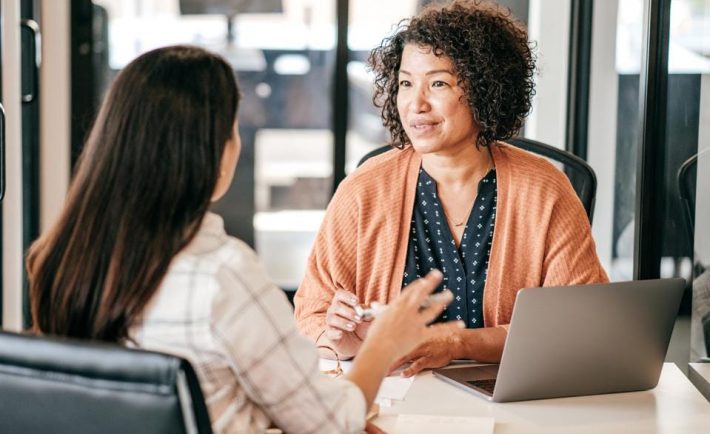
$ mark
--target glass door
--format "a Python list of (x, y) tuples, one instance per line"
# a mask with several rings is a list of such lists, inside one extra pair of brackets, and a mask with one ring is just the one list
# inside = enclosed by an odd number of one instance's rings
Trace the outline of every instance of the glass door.
[(692, 284), (692, 299), (690, 317), (690, 361), (694, 362), (710, 354), (710, 228), (707, 224), (710, 220), (710, 1), (674, 0), (671, 4), (669, 55), (668, 118), (667, 144), (670, 170), (677, 175), (674, 180), (675, 200), (668, 206), (668, 213), (676, 218), (684, 236), (676, 242), (684, 242), (681, 259), (682, 273)]
[[(372, 103), (374, 75), (368, 69), (367, 61), (371, 50), (380, 44), (383, 39), (391, 34), (400, 20), (415, 15), (422, 2), (415, 0), (402, 0), (383, 2), (375, 0), (350, 0), (349, 5), (348, 46), (349, 58), (347, 69), (349, 108), (348, 128), (346, 146), (346, 173), (352, 172), (360, 160), (367, 152), (387, 144), (390, 139), (382, 124), (379, 110)], [(378, 14), (372, 14), (372, 10), (377, 10)]]
[(332, 89), (335, 63), (336, 23), (336, 0), (221, 0), (97, 0), (72, 2), (72, 6), (83, 4), (72, 11), (73, 31), (77, 39), (73, 44), (73, 80), (83, 86), (74, 86), (72, 99), (74, 122), (80, 128), (72, 134), (75, 158), (101, 98), (108, 85), (121, 68), (141, 53), (160, 46), (184, 43), (202, 46), (222, 55), (233, 65), (238, 77), (243, 98), (239, 113), (242, 150), (238, 167), (232, 186), (223, 199), (212, 208), (224, 218), (227, 232), (245, 241), (258, 251), (271, 278), (284, 289), (295, 289), (301, 280), (310, 248), (332, 192), (333, 172)]
[(239, 210), (249, 191), (253, 196), (254, 211), (241, 214), (239, 221), (253, 224), (254, 245), (271, 278), (291, 295), (301, 281), (313, 241), (332, 193), (334, 170), (334, 80), (336, 67), (337, 5), (335, 0), (283, 1), (283, 13), (259, 22), (246, 15), (238, 25), (238, 39), (244, 48), (261, 52), (264, 59), (262, 70), (238, 74), (245, 97), (240, 126), (243, 144), (245, 137), (252, 143), (253, 154), (247, 156), (252, 159), (241, 161), (238, 170), (245, 174), (251, 169), (252, 188), (235, 182), (234, 195), (226, 197), (217, 207), (223, 214)]

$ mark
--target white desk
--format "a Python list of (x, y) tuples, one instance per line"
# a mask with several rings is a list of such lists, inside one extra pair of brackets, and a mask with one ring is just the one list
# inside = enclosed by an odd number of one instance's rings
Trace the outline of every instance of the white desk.
[(710, 363), (689, 363), (688, 377), (698, 390), (710, 401)]
[(419, 375), (412, 385), (404, 401), (394, 403), (392, 407), (382, 408), (374, 423), (386, 431), (393, 434), (397, 414), (419, 414), (490, 417), (495, 419), (495, 434), (523, 433), (606, 434), (621, 433), (625, 434), (648, 433), (671, 434), (710, 433), (710, 404), (692, 385), (675, 364), (665, 363), (658, 387), (650, 391), (498, 404), (489, 402), (439, 379), (429, 372)]

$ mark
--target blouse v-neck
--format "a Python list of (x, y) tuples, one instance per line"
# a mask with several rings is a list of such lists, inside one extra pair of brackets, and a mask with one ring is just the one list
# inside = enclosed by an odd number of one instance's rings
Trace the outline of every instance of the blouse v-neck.
[(479, 327), (483, 326), (482, 305), (483, 295), (495, 222), (497, 194), (495, 169), (490, 170), (479, 182), (477, 194), (472, 204), (461, 239), (460, 245), (456, 245), (452, 230), (449, 226), (442, 206), (439, 200), (436, 181), (420, 166), (411, 221), (410, 231), (403, 282), (405, 286), (435, 268), (441, 270), (445, 277), (437, 292), (448, 287), (454, 294), (454, 300), (440, 316), (440, 320), (458, 319), (464, 321), (469, 328)]

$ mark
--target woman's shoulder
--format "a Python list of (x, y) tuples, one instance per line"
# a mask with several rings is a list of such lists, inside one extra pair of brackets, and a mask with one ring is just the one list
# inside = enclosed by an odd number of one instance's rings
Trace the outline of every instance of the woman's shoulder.
[(192, 275), (197, 276), (206, 283), (211, 280), (222, 291), (227, 291), (233, 296), (237, 295), (241, 297), (260, 289), (271, 285), (271, 281), (266, 272), (265, 268), (254, 250), (243, 241), (228, 234), (198, 233), (196, 239), (180, 254), (175, 262), (176, 271), (186, 272)]
[(241, 240), (226, 233), (224, 229), (222, 217), (209, 212), (205, 217), (200, 228), (194, 238), (175, 258), (174, 265), (182, 269), (190, 269), (207, 274), (216, 273), (220, 268), (227, 267), (236, 269), (252, 267), (254, 263), (258, 263), (258, 258), (255, 252), (251, 247)]

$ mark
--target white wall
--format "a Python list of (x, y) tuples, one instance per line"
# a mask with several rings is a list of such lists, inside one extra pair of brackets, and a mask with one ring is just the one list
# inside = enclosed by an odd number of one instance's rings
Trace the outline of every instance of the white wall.
[(593, 18), (589, 116), (588, 145), (588, 162), (595, 171), (598, 181), (594, 222), (592, 230), (600, 260), (607, 271), (611, 270), (614, 200), (614, 173), (616, 165), (616, 143), (618, 88), (618, 77), (615, 66), (617, 13), (618, 9), (618, 0), (605, 0), (603, 8), (599, 1), (595, 4)]
[(530, 0), (528, 26), (530, 39), (537, 43), (537, 58), (538, 73), (536, 84), (536, 95), (533, 101), (533, 109), (526, 122), (525, 131), (525, 136), (561, 148), (565, 148), (566, 107), (567, 103), (567, 83), (569, 54), (570, 0)]
[(43, 233), (55, 219), (61, 208), (67, 190), (70, 173), (70, 17), (69, 2), (50, 0), (42, 0), (41, 11), (43, 17), (42, 26), (43, 41), (42, 48), (42, 64), (40, 76), (40, 144), (40, 229)]
[[(40, 224), (43, 232), (55, 218), (62, 204), (67, 188), (70, 170), (70, 109), (69, 2), (59, 2), (55, 0), (42, 0), (42, 53), (43, 63), (40, 70), (40, 191)], [(19, 0), (0, 0), (2, 4), (3, 55), (2, 60), (3, 84), (3, 104), (6, 110), (7, 153), (6, 158), (6, 196), (3, 202), (3, 244), (2, 249), (3, 271), (3, 328), (18, 331), (22, 328), (22, 295), (24, 260), (22, 240), (22, 173), (21, 138), (20, 11)]]
[[(614, 175), (616, 148), (616, 126), (618, 95), (618, 78), (615, 66), (617, 15), (618, 0), (595, 1), (593, 21), (593, 35), (591, 61), (588, 149), (588, 161), (596, 173), (598, 182), (593, 232), (598, 254), (605, 268), (610, 271), (611, 263), (614, 196)], [(571, 6), (569, 0), (530, 0), (529, 29), (530, 39), (537, 42), (538, 64), (539, 74), (536, 81), (536, 96), (533, 102), (533, 110), (526, 123), (525, 136), (562, 148), (565, 144), (569, 50), (569, 34)]]

